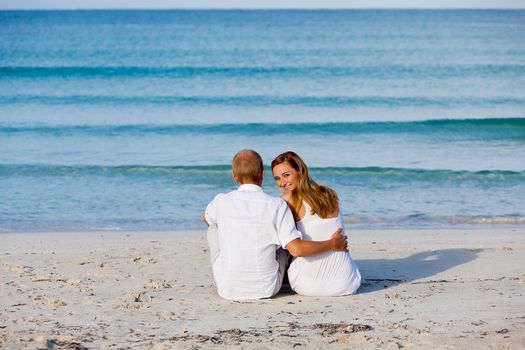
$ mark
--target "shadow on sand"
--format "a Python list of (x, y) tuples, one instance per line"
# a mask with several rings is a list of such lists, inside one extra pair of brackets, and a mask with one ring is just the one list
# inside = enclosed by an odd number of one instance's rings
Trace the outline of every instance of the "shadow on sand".
[(420, 279), (432, 277), (437, 274), (476, 259), (477, 255), (481, 250), (477, 249), (447, 249), (445, 250), (437, 250), (417, 253), (407, 257), (398, 259), (383, 259), (355, 260), (358, 266), (362, 276), (362, 283), (357, 293), (366, 293), (384, 289), (403, 283), (409, 282)]

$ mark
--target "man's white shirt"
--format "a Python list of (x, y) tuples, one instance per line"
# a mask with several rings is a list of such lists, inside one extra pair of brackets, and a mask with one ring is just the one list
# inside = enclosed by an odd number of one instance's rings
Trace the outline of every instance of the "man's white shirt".
[(272, 197), (264, 193), (260, 186), (252, 184), (243, 184), (238, 189), (226, 194), (218, 194), (208, 205), (205, 212), (205, 218), (210, 225), (217, 224), (220, 254), (213, 264), (213, 271), (219, 295), (224, 298), (238, 300), (264, 298), (272, 296), (274, 290), (278, 282), (278, 263), (276, 259), (276, 251), (280, 246), (284, 247), (294, 239), (301, 238), (301, 234), (296, 228), (293, 216), (286, 202), (279, 198)]

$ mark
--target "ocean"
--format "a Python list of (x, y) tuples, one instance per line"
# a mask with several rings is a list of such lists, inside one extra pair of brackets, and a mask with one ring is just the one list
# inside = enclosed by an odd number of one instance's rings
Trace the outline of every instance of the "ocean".
[[(200, 216), (208, 202), (218, 193), (236, 188), (230, 176), (230, 160), (239, 149), (252, 148), (262, 155), (267, 166), (278, 153), (295, 150), (308, 164), (315, 179), (337, 191), (347, 227), (400, 229), (513, 226), (525, 224), (525, 10), (188, 10), (142, 11), (0, 11), (0, 232), (51, 231), (204, 229)], [(279, 196), (270, 169), (266, 169), (265, 192)]]

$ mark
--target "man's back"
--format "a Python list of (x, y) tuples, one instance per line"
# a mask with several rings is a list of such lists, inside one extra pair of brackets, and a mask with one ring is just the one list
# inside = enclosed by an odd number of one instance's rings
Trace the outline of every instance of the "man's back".
[(208, 206), (205, 213), (208, 223), (217, 224), (220, 252), (217, 258), (213, 263), (213, 270), (218, 290), (220, 296), (229, 299), (255, 299), (273, 296), (278, 281), (278, 272), (279, 265), (276, 259), (276, 251), (279, 246), (285, 247), (290, 241), (301, 237), (300, 233), (296, 230), (294, 221), (290, 211), (285, 202), (278, 198), (274, 198), (264, 193), (259, 186), (251, 184), (245, 184), (240, 186), (238, 190), (225, 194), (219, 194)]

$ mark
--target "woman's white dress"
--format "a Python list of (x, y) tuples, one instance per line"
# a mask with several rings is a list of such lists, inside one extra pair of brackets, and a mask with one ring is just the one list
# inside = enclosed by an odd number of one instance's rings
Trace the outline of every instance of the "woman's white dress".
[[(298, 257), (294, 258), (288, 270), (288, 275), (291, 288), (299, 294), (309, 296), (336, 296), (354, 294), (360, 286), (361, 276), (357, 266), (348, 252), (331, 251), (321, 254), (308, 257)], [(303, 235), (303, 240), (322, 241), (330, 239), (332, 234), (339, 228), (343, 228), (342, 234), (345, 234), (343, 221), (340, 213), (338, 217), (323, 219), (316, 214), (312, 216), (310, 212), (311, 209), (305, 201), (306, 214), (303, 219), (297, 223), (297, 228)]]

